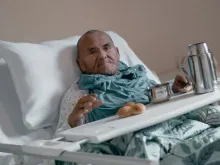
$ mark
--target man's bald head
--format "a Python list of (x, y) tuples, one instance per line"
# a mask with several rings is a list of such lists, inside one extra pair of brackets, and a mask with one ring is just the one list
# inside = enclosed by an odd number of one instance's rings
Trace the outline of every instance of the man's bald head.
[(114, 44), (112, 38), (106, 33), (104, 31), (96, 30), (90, 30), (88, 31), (81, 36), (77, 43), (77, 60), (80, 56), (80, 46), (81, 42), (85, 36), (90, 35), (96, 33), (100, 33), (108, 36), (114, 46)]
[(115, 47), (113, 42), (110, 36), (106, 33), (102, 31), (98, 30), (91, 30), (82, 35), (77, 44), (77, 62), (82, 71), (86, 73), (97, 74), (113, 74), (117, 72), (117, 68), (119, 57), (118, 49)]

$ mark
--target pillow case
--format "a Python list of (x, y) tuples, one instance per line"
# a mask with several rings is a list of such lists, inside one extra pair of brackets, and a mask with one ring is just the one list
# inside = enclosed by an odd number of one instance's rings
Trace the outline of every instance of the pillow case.
[(111, 31), (107, 31), (108, 35), (109, 34), (113, 41), (116, 47), (118, 47), (120, 56), (120, 60), (129, 66), (133, 66), (138, 64), (142, 64), (145, 68), (146, 69), (148, 78), (155, 81), (156, 83), (160, 83), (160, 81), (158, 77), (143, 63), (133, 51), (125, 40), (120, 36), (116, 33)]
[[(75, 60), (76, 56), (76, 45), (80, 36), (75, 36), (60, 40), (48, 41), (37, 44), (31, 43), (15, 43), (3, 41), (0, 41), (0, 58), (3, 58), (7, 63), (20, 101), (22, 112), (23, 122), (28, 129), (36, 129), (50, 126), (57, 122), (60, 102), (64, 93), (79, 76), (80, 72)], [(111, 31), (106, 32), (111, 36), (115, 45), (119, 48), (120, 60), (130, 66), (138, 64), (143, 64), (147, 71), (148, 77), (153, 80), (159, 82), (158, 78), (152, 73), (134, 53), (128, 45), (126, 41), (116, 33)]]
[(74, 79), (74, 74), (72, 62), (72, 47), (70, 50), (66, 49), (64, 50), (68, 52), (60, 52), (60, 49), (51, 48), (51, 47), (47, 45), (24, 43), (14, 43), (4, 42), (0, 41), (0, 56), (7, 62), (15, 87), (16, 91), (18, 95), (21, 107), (23, 121), (25, 125), (28, 129), (36, 129), (46, 127), (54, 124), (57, 120), (57, 116), (60, 100), (65, 90), (70, 86)]

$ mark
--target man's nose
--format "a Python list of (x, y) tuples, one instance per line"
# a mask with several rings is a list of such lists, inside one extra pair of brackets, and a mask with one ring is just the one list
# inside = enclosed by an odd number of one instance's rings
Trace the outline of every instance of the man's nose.
[(104, 50), (100, 49), (99, 48), (98, 56), (99, 54), (99, 58), (106, 58), (107, 56), (106, 52)]

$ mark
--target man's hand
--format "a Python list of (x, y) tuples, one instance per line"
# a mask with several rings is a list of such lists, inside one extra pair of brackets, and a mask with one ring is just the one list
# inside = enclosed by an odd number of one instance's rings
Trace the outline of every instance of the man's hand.
[(102, 106), (102, 102), (97, 100), (95, 94), (90, 94), (92, 95), (88, 95), (83, 97), (79, 99), (72, 112), (69, 116), (68, 119), (68, 124), (72, 127), (78, 126), (77, 125), (77, 124), (80, 120), (81, 119), (88, 113), (90, 112), (95, 108), (100, 106), (101, 104)]
[(192, 83), (187, 76), (177, 75), (175, 78), (175, 80), (172, 86), (172, 89), (174, 93), (179, 93), (177, 92), (185, 93), (191, 91), (193, 88)]

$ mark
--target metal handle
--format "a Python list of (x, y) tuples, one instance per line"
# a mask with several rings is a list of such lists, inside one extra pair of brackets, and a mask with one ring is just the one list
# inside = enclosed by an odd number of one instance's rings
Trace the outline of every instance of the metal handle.
[(186, 56), (181, 59), (180, 68), (185, 75), (189, 78), (193, 85), (194, 83), (195, 85), (195, 82), (191, 75), (189, 75), (189, 74), (185, 68), (183, 64), (185, 63), (185, 60), (187, 60), (187, 62), (190, 56)]
[(210, 63), (211, 68), (212, 76), (214, 84), (217, 85), (217, 77), (216, 70), (216, 66), (214, 62), (214, 57), (211, 51), (209, 50), (210, 53), (208, 53), (208, 57), (211, 64)]

